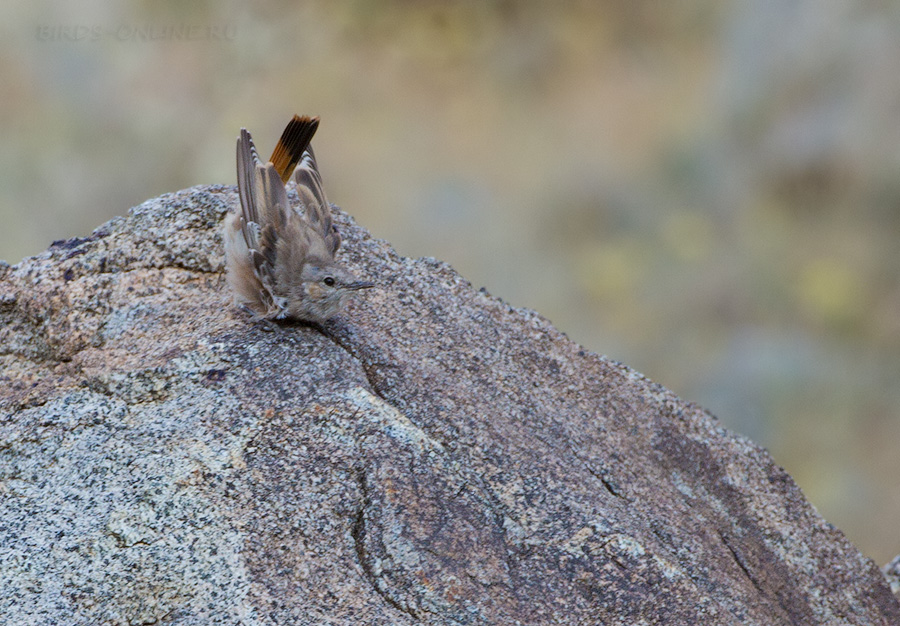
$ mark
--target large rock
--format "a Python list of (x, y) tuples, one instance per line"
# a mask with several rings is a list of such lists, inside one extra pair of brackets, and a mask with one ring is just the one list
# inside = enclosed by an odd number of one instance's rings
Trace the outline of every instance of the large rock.
[(337, 211), (348, 266), (379, 285), (326, 327), (257, 324), (231, 306), (223, 275), (220, 222), (236, 198), (232, 187), (199, 187), (149, 201), (84, 238), (55, 243), (46, 253), (0, 270), (0, 407), (0, 622), (7, 624), (683, 624), (900, 624), (900, 607), (878, 569), (814, 511), (789, 476), (761, 448), (723, 429), (716, 419), (626, 367), (580, 348), (534, 312), (514, 308), (471, 286), (444, 263), (403, 258)]

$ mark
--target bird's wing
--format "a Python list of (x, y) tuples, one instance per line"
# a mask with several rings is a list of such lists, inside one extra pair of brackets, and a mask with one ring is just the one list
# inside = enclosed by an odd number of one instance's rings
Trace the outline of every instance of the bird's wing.
[[(249, 132), (242, 128), (237, 143), (237, 168), (238, 188), (242, 211), (241, 229), (248, 248), (255, 272), (272, 299), (277, 302), (275, 274), (279, 249), (283, 247), (282, 241), (286, 238), (286, 227), (289, 220), (290, 207), (283, 181), (275, 165), (261, 163)], [(301, 250), (297, 256), (304, 257)], [(296, 245), (304, 245), (299, 240)]]
[(333, 256), (339, 247), (341, 242), (340, 236), (332, 221), (330, 206), (326, 198), (312, 147), (310, 145), (305, 151), (295, 171), (294, 176), (297, 186), (297, 193), (305, 209), (307, 222), (322, 238), (328, 251)]

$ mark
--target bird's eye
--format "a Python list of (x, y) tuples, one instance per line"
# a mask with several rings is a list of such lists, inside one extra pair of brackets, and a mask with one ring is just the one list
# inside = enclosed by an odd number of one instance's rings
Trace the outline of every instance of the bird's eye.
[(328, 276), (323, 279), (323, 283), (328, 286), (333, 286), (335, 283), (334, 277)]

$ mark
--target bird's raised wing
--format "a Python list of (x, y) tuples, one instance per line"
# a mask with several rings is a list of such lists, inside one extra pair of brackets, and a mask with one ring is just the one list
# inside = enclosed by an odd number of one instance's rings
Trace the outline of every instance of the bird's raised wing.
[(280, 238), (282, 240), (290, 209), (284, 184), (275, 166), (271, 163), (261, 164), (249, 131), (242, 129), (237, 144), (237, 168), (238, 188), (242, 211), (241, 229), (256, 275), (274, 302), (277, 298), (275, 276)]
[(307, 221), (310, 225), (324, 240), (327, 249), (333, 257), (340, 245), (341, 239), (339, 234), (333, 223), (330, 207), (325, 194), (312, 147), (308, 146), (305, 151), (294, 173), (294, 178), (297, 184), (297, 193), (304, 207)]

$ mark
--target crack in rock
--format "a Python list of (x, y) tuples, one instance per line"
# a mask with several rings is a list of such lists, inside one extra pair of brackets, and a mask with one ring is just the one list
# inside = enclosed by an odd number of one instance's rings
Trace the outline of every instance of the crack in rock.
[(353, 538), (356, 555), (365, 579), (375, 591), (387, 604), (417, 620), (419, 616), (413, 610), (394, 599), (380, 583), (379, 572), (375, 571), (373, 564), (374, 559), (369, 556), (365, 546), (367, 533), (366, 524), (366, 510), (371, 504), (367, 475), (364, 469), (358, 468), (356, 472), (357, 483), (361, 493), (360, 506), (356, 513), (351, 532)]

